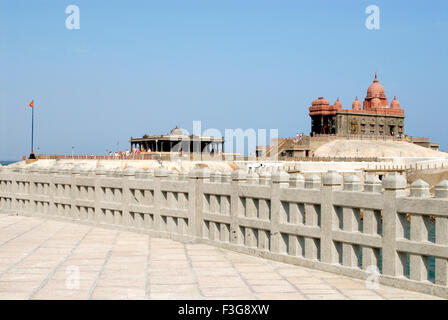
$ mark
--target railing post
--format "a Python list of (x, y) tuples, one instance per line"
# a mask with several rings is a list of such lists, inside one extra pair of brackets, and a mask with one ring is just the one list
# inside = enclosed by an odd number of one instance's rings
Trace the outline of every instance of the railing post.
[(238, 223), (238, 217), (242, 215), (243, 208), (239, 194), (239, 185), (246, 182), (247, 177), (247, 173), (242, 169), (238, 169), (232, 172), (231, 176), (232, 180), (231, 185), (232, 185), (231, 196), (231, 209), (230, 240), (231, 244), (244, 245), (244, 236), (240, 227)]
[[(319, 245), (315, 238), (306, 237), (304, 242), (305, 248), (305, 258), (313, 260), (317, 260), (319, 256)], [(315, 204), (307, 203), (304, 205), (305, 211), (305, 224), (308, 226), (318, 227), (318, 209)], [(315, 174), (314, 174), (305, 178), (305, 189), (321, 189), (321, 177)], [(322, 202), (321, 200), (319, 207)]]
[[(105, 177), (106, 173), (103, 167), (99, 167), (95, 169), (94, 191), (95, 192), (94, 205), (94, 220), (98, 223), (103, 223), (103, 218), (102, 220), (103, 215), (101, 206), (102, 198), (103, 194), (101, 186), (102, 180)], [(72, 188), (72, 195), (74, 194)]]
[(333, 203), (334, 191), (336, 190), (340, 190), (342, 185), (342, 176), (332, 169), (323, 176), (323, 183), (321, 207), (321, 261), (327, 263), (338, 263), (338, 258), (337, 251), (332, 238), (332, 234), (334, 221), (335, 211)]
[[(29, 184), (30, 182), (29, 189), (29, 199), (30, 203), (29, 208), (29, 215), (31, 216), (36, 213), (37, 206), (35, 201), (35, 197), (37, 190), (36, 183), (35, 185), (36, 179), (36, 175), (38, 171), (38, 168), (34, 165), (32, 165), (29, 169), (28, 174), (29, 172)], [(12, 174), (12, 170), (10, 171), (11, 173), (9, 174)], [(13, 179), (13, 177), (10, 178)]]
[(161, 215), (161, 206), (163, 198), (161, 187), (161, 180), (168, 176), (168, 171), (163, 167), (158, 167), (154, 172), (154, 200), (153, 204), (154, 214), (154, 229), (157, 231), (164, 231), (162, 218)]
[(71, 183), (71, 193), (70, 214), (70, 218), (73, 219), (77, 219), (78, 217), (78, 211), (76, 207), (76, 199), (78, 198), (77, 179), (77, 178), (80, 174), (80, 168), (76, 166), (72, 168), (71, 173), (71, 178), (72, 176)]
[(122, 205), (122, 223), (126, 226), (133, 226), (133, 222), (131, 218), (130, 210), (129, 209), (131, 201), (132, 195), (130, 187), (130, 181), (131, 179), (135, 179), (135, 169), (129, 167), (124, 170), (123, 175), (123, 182), (122, 186), (123, 190), (122, 189), (123, 194)]
[(262, 185), (269, 185), (271, 182), (271, 174), (268, 172), (261, 172), (259, 175), (259, 184)]
[(388, 175), (383, 181), (383, 186), (385, 190), (383, 196), (383, 237), (382, 256), (383, 274), (390, 276), (402, 276), (403, 262), (400, 258), (396, 249), (397, 229), (398, 218), (397, 213), (397, 197), (404, 196), (407, 185), (406, 178), (395, 172)]
[[(380, 213), (376, 210), (364, 208), (363, 213), (363, 233), (370, 235), (378, 235), (378, 222), (380, 218)], [(363, 246), (362, 251), (362, 266), (363, 270), (367, 270), (368, 267), (372, 265), (378, 267), (380, 256), (379, 249), (365, 246)], [(372, 176), (368, 176), (364, 184), (364, 192), (375, 193), (382, 193), (382, 185), (380, 180), (376, 176), (370, 175)]]
[(17, 178), (19, 173), (16, 171), (20, 169), (16, 169), (10, 170), (9, 168), (8, 172), (8, 176), (9, 176), (11, 180), (11, 184), (9, 192), (10, 192), (11, 196), (11, 201), (9, 210), (13, 213), (18, 213), (18, 206), (17, 201), (18, 191), (18, 187)]
[[(428, 257), (421, 255), (410, 254), (410, 279), (418, 281), (426, 281), (428, 278), (428, 272), (429, 262)], [(428, 219), (429, 221), (429, 216), (421, 215), (416, 215), (412, 214), (410, 218), (410, 240), (421, 243), (428, 240), (428, 230), (425, 224), (425, 220)], [(422, 198), (430, 196), (429, 188), (429, 184), (419, 178), (418, 180), (411, 184), (410, 193), (410, 197), (417, 197)]]
[(206, 168), (197, 168), (190, 171), (189, 176), (190, 181), (192, 186), (190, 202), (190, 217), (191, 221), (189, 221), (190, 229), (190, 234), (194, 237), (202, 238), (202, 233), (204, 221), (203, 220), (204, 198), (204, 194), (205, 188), (204, 183), (210, 181), (210, 170)]
[(289, 188), (289, 174), (283, 171), (278, 171), (272, 174), (271, 197), (270, 201), (271, 205), (271, 219), (270, 223), (271, 229), (271, 251), (275, 253), (286, 253), (286, 248), (283, 242), (282, 237), (279, 230), (280, 218), (280, 210), (281, 206), (280, 195), (282, 191), (281, 188)]
[(54, 197), (56, 192), (55, 177), (58, 175), (59, 171), (57, 166), (52, 166), (49, 171), (48, 174), (49, 180), (48, 178), (49, 184), (49, 215), (56, 215), (57, 209), (56, 211), (56, 206), (54, 202)]
[[(342, 207), (343, 230), (349, 232), (358, 232), (360, 223), (360, 209), (356, 208), (348, 207)], [(359, 250), (359, 246), (347, 243), (342, 243), (342, 261), (344, 266), (352, 267), (353, 268), (358, 267), (359, 258), (360, 254)], [(354, 191), (361, 192), (361, 186), (360, 179), (355, 175), (350, 175), (344, 178), (344, 191)]]

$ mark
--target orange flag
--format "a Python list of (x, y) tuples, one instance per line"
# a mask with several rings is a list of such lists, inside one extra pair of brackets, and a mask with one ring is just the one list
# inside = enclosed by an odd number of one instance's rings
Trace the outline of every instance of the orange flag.
[(29, 105), (32, 109), (34, 106), (34, 101), (32, 100), (29, 104)]

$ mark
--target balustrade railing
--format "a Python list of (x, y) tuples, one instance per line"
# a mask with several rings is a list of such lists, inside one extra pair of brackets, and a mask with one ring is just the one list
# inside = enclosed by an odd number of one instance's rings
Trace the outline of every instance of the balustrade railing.
[(344, 178), (334, 171), (327, 172), (324, 176), (310, 175), (306, 179), (298, 173), (290, 174), (283, 171), (248, 173), (240, 169), (232, 172), (211, 172), (207, 169), (195, 169), (189, 172), (169, 171), (161, 167), (154, 171), (137, 170), (130, 168), (123, 170), (105, 169), (101, 167), (92, 170), (80, 167), (40, 169), (31, 165), (12, 168), (0, 167), (0, 212), (46, 217), (149, 233), (153, 235), (183, 241), (195, 241), (272, 259), (364, 279), (376, 272), (381, 283), (440, 296), (448, 298), (448, 179), (435, 186), (435, 195), (431, 196), (427, 182), (418, 180), (410, 186), (410, 192), (405, 178), (397, 173), (388, 174), (381, 183), (373, 174), (362, 185), (358, 176), (350, 175)]

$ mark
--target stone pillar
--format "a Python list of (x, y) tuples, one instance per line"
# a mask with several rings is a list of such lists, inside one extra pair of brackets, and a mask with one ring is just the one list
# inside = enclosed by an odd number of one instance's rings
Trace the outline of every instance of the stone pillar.
[(80, 168), (76, 166), (72, 168), (71, 172), (72, 176), (71, 191), (72, 198), (71, 196), (71, 214), (70, 218), (73, 219), (78, 219), (78, 210), (76, 206), (76, 199), (78, 199), (79, 195), (78, 189), (77, 186), (77, 179), (80, 175)]
[[(179, 181), (187, 181), (189, 180), (188, 173), (187, 171), (183, 169), (184, 170), (180, 171), (178, 177)], [(191, 199), (190, 196), (189, 199)]]
[[(18, 189), (18, 185), (17, 180), (19, 173), (14, 169), (12, 170), (8, 168), (3, 171), (3, 172), (7, 172), (7, 175), (11, 182), (9, 191), (7, 188), (5, 191), (10, 194), (11, 201), (10, 203), (10, 207), (6, 206), (8, 212), (9, 211), (10, 211), (14, 213), (18, 213), (18, 209), (17, 198), (19, 192)], [(31, 181), (29, 185), (33, 184)], [(32, 202), (31, 199), (30, 202)]]
[(230, 237), (230, 242), (234, 244), (240, 245), (244, 245), (244, 236), (240, 227), (238, 223), (238, 217), (243, 215), (243, 211), (244, 209), (240, 203), (241, 201), (239, 194), (239, 189), (241, 184), (245, 183), (247, 178), (247, 173), (242, 169), (238, 169), (232, 172), (231, 176), (232, 180), (231, 201), (231, 214)]
[(367, 192), (374, 192), (379, 193), (377, 192), (382, 192), (382, 186), (381, 182), (377, 176), (369, 175), (366, 179), (364, 185), (364, 191)]
[[(420, 243), (423, 242), (428, 241), (428, 229), (425, 223), (429, 220), (429, 215), (419, 215), (411, 214), (410, 227), (410, 240), (415, 241)], [(410, 254), (410, 279), (418, 281), (426, 281), (428, 278), (428, 272), (429, 262), (428, 257), (421, 255)], [(415, 197), (422, 198), (430, 196), (429, 189), (429, 184), (419, 178), (418, 180), (411, 184), (410, 193), (410, 197)]]
[(320, 121), (321, 119), (320, 124), (320, 130), (319, 130), (321, 134), (323, 133), (324, 119), (322, 115), (319, 117), (321, 118)]
[(161, 187), (161, 180), (168, 176), (168, 171), (163, 167), (158, 167), (154, 172), (154, 199), (153, 203), (154, 215), (154, 229), (160, 232), (165, 231), (165, 227), (161, 215), (161, 206), (163, 198)]
[(310, 189), (320, 189), (321, 185), (321, 179), (318, 175), (314, 174), (312, 174), (305, 179), (305, 188)]
[(287, 245), (284, 240), (279, 230), (280, 218), (280, 210), (282, 205), (280, 199), (281, 189), (289, 187), (289, 174), (284, 171), (278, 171), (272, 174), (271, 199), (271, 239), (271, 251), (275, 253), (287, 253)]
[(270, 185), (271, 183), (271, 175), (270, 173), (265, 171), (266, 172), (261, 172), (259, 175), (259, 184), (262, 185)]
[[(18, 208), (17, 204), (18, 188), (17, 182), (18, 176), (17, 169), (9, 168), (3, 168), (3, 172), (6, 176), (6, 183), (5, 188), (3, 192), (7, 193), (11, 199), (9, 205), (7, 199), (3, 200), (5, 201), (3, 209), (8, 213), (13, 212), (17, 212)], [(12, 182), (8, 187), (8, 180)], [(30, 182), (30, 192), (31, 194), (31, 186), (32, 182)], [(34, 201), (30, 200), (31, 204)], [(30, 181), (32, 179), (30, 174)], [(32, 193), (29, 197), (31, 198)]]
[(321, 206), (321, 228), (322, 232), (321, 241), (321, 261), (327, 263), (338, 263), (338, 255), (336, 247), (332, 238), (333, 224), (335, 217), (335, 209), (333, 204), (334, 190), (340, 190), (342, 185), (342, 176), (335, 171), (329, 170), (323, 177), (322, 199)]
[[(29, 190), (30, 198), (29, 196), (30, 202), (30, 210), (29, 214), (32, 216), (36, 213), (37, 205), (35, 201), (36, 199), (37, 190), (36, 181), (36, 176), (38, 172), (38, 168), (34, 165), (29, 168), (29, 177), (30, 185)], [(11, 182), (14, 183), (16, 182), (15, 174), (13, 173), (11, 169), (8, 170), (9, 175), (11, 178)], [(16, 198), (15, 196), (11, 199), (14, 203)], [(11, 187), (14, 188), (13, 184)], [(11, 191), (14, 193), (13, 189)]]
[(203, 219), (204, 197), (204, 192), (206, 189), (206, 183), (210, 182), (210, 170), (206, 168), (197, 168), (190, 171), (189, 175), (190, 183), (193, 187), (189, 195), (190, 203), (190, 212), (193, 214), (189, 216), (191, 220), (189, 224), (189, 234), (196, 237), (203, 238), (203, 226), (205, 223)]
[(303, 189), (305, 186), (305, 181), (304, 176), (298, 173), (293, 173), (295, 174), (290, 175), (290, 181), (289, 179), (290, 187), (294, 188), (298, 188)]
[[(372, 209), (363, 209), (363, 234), (373, 235), (378, 236), (378, 224), (381, 218), (380, 216), (380, 212)], [(362, 266), (363, 270), (367, 270), (368, 267), (373, 265), (378, 269), (379, 263), (380, 253), (378, 248), (366, 247), (365, 245), (362, 250)], [(364, 186), (364, 192), (377, 193), (381, 192), (382, 188), (381, 181), (375, 176), (367, 176)]]
[(217, 178), (216, 182), (229, 183), (231, 183), (232, 179), (231, 176), (231, 172), (227, 171), (222, 171), (224, 172), (218, 172), (220, 177), (218, 179), (218, 175), (217, 173), (216, 180)]
[(56, 193), (55, 178), (58, 174), (58, 167), (54, 165), (50, 168), (48, 176), (49, 186), (49, 214), (52, 215), (56, 215), (57, 209), (56, 211), (56, 206), (54, 202), (54, 197)]
[(419, 179), (418, 179), (411, 184), (410, 191), (410, 196), (413, 197), (420, 197), (418, 198), (429, 197), (430, 195), (429, 184), (424, 181), (425, 180)]
[(135, 169), (129, 167), (124, 170), (123, 174), (122, 195), (122, 220), (124, 225), (134, 227), (134, 222), (131, 216), (130, 210), (129, 209), (132, 197), (132, 194), (130, 188), (130, 181), (135, 179)]
[[(356, 208), (347, 207), (343, 207), (342, 212), (343, 226), (343, 230), (349, 232), (358, 232), (360, 223), (360, 210)], [(347, 243), (342, 243), (342, 261), (344, 266), (352, 267), (353, 268), (358, 267), (359, 251), (359, 246)], [(355, 175), (350, 175), (345, 178), (344, 183), (344, 191), (357, 192), (361, 192), (361, 183), (359, 178)]]
[(397, 224), (398, 220), (397, 211), (397, 205), (396, 201), (397, 197), (405, 196), (405, 189), (407, 186), (406, 178), (395, 172), (388, 175), (383, 181), (383, 187), (385, 190), (383, 196), (383, 245), (382, 256), (383, 274), (389, 276), (403, 276), (403, 269), (404, 271), (403, 261), (400, 257), (397, 251), (396, 241), (397, 237)]
[(97, 223), (104, 223), (105, 219), (103, 218), (103, 214), (101, 206), (101, 202), (103, 198), (103, 192), (101, 187), (102, 181), (105, 178), (106, 172), (102, 166), (95, 169), (95, 173), (96, 177), (94, 181), (95, 202), (94, 203), (94, 216)]
[(259, 183), (259, 175), (257, 173), (253, 172), (252, 172), (247, 175), (247, 183), (250, 184), (254, 184), (258, 185)]
[[(310, 237), (305, 237), (305, 258), (313, 260), (317, 260), (319, 255), (317, 239)], [(318, 227), (318, 208), (313, 204), (305, 204), (305, 224), (309, 226)], [(305, 188), (310, 189), (321, 189), (321, 178), (317, 175), (314, 174), (306, 178), (305, 183)]]

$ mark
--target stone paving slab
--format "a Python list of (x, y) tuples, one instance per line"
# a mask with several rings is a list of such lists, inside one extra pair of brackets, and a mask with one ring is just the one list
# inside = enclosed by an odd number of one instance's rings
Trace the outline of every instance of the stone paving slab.
[(165, 239), (153, 238), (147, 235), (116, 230), (112, 230), (45, 219), (0, 214), (0, 299), (223, 299), (227, 300), (289, 299), (293, 300), (318, 299), (437, 299), (440, 298), (380, 285), (378, 289), (368, 289), (363, 281), (316, 270), (309, 269), (242, 254), (202, 244), (187, 244)]

